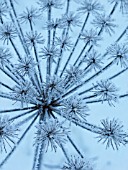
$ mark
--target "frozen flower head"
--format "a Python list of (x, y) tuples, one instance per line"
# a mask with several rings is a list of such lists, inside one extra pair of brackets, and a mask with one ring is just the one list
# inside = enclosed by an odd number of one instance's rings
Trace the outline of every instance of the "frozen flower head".
[(49, 49), (46, 47), (42, 48), (42, 50), (40, 52), (40, 57), (44, 58), (43, 59), (47, 58), (51, 58), (53, 61), (54, 62), (56, 63), (55, 59), (57, 56), (58, 58), (60, 53), (58, 49), (59, 48), (57, 48), (54, 46)]
[(118, 121), (119, 120), (112, 118), (114, 119), (110, 120), (106, 119), (101, 121), (102, 126), (100, 131), (99, 132), (99, 136), (97, 138), (99, 139), (99, 143), (101, 141), (104, 143), (102, 144), (106, 144), (106, 148), (111, 147), (114, 149), (117, 149), (117, 151), (119, 147), (122, 143), (122, 145), (126, 145), (128, 142), (128, 134), (125, 132), (124, 132), (122, 123)]
[(118, 93), (117, 95), (118, 89), (116, 87), (111, 81), (107, 80), (102, 80), (99, 82), (97, 82), (97, 85), (94, 85), (94, 90), (93, 88), (94, 95), (95, 95), (100, 98), (98, 99), (102, 101), (102, 102), (107, 101), (109, 105), (113, 105), (113, 102), (116, 102), (118, 98)]
[(62, 29), (63, 27), (61, 23), (61, 19), (57, 18), (54, 20), (55, 19), (51, 19), (51, 20), (46, 22), (46, 26), (43, 28), (50, 30), (54, 29), (54, 30), (58, 28)]
[(26, 43), (30, 48), (31, 46), (31, 48), (35, 46), (35, 44), (43, 44), (45, 40), (43, 38), (42, 34), (37, 32), (36, 30), (33, 34), (32, 32), (26, 33), (25, 38)]
[(0, 40), (4, 41), (3, 42), (3, 43), (7, 42), (8, 45), (9, 41), (13, 41), (11, 40), (17, 37), (17, 32), (15, 26), (11, 23), (6, 23), (2, 25), (0, 25)]
[(126, 67), (124, 68), (128, 67), (128, 48), (127, 44), (120, 44), (116, 43), (107, 48), (107, 52), (110, 57), (108, 58), (111, 59), (111, 58), (115, 60), (114, 61), (117, 65), (120, 64), (121, 66), (122, 67)]
[(9, 50), (10, 49), (0, 48), (0, 67), (4, 67), (4, 64), (5, 66), (8, 62), (9, 64), (9, 61), (12, 57)]
[(69, 51), (71, 49), (72, 45), (73, 45), (71, 41), (71, 37), (67, 36), (66, 37), (62, 35), (62, 37), (56, 37), (55, 45), (57, 45), (61, 47), (62, 49), (63, 47), (63, 50), (66, 50), (64, 51), (68, 50)]
[(44, 83), (44, 87), (46, 92), (50, 95), (53, 97), (51, 98), (56, 98), (60, 97), (64, 94), (65, 90), (64, 81), (63, 79), (58, 77), (55, 75), (51, 76), (52, 77), (48, 76), (48, 83)]
[(85, 102), (86, 101), (84, 101), (77, 95), (73, 95), (75, 96), (72, 96), (64, 100), (63, 103), (62, 115), (65, 115), (63, 116), (67, 118), (67, 119), (72, 121), (73, 119), (77, 120), (84, 119), (86, 122), (86, 118), (88, 114), (87, 113), (88, 109), (89, 110)]
[(89, 30), (84, 30), (82, 34), (81, 32), (81, 40), (82, 40), (86, 43), (90, 45), (92, 45), (95, 46), (93, 45), (97, 46), (98, 45), (97, 42), (103, 39), (98, 35), (97, 31), (93, 30), (95, 29), (91, 29)]
[(37, 96), (37, 101), (39, 109), (40, 117), (42, 118), (45, 114), (46, 111), (48, 116), (48, 117), (52, 117), (55, 118), (55, 112), (53, 111), (59, 110), (58, 108), (63, 104), (60, 101), (61, 98), (65, 91), (64, 83), (63, 79), (58, 77), (55, 74), (54, 76), (48, 77), (48, 82), (43, 82), (41, 92), (42, 93)]
[(70, 87), (74, 85), (75, 83), (79, 84), (81, 81), (81, 75), (82, 77), (84, 75), (84, 71), (83, 70), (78, 68), (78, 67), (73, 66), (69, 66), (71, 67), (65, 71), (65, 86)]
[(15, 70), (23, 76), (30, 75), (32, 75), (35, 67), (37, 64), (36, 64), (31, 56), (29, 58), (25, 56), (24, 58), (19, 59), (19, 63), (17, 64), (15, 64)]
[(50, 9), (48, 8), (52, 8), (61, 9), (62, 8), (63, 2), (62, 0), (39, 0), (38, 4), (39, 4), (41, 12), (42, 11), (44, 11)]
[(12, 147), (12, 144), (15, 144), (15, 140), (14, 142), (15, 138), (19, 137), (18, 136), (18, 128), (14, 125), (12, 120), (9, 120), (9, 117), (5, 116), (0, 116), (0, 152), (4, 152), (3, 151), (7, 152), (6, 147), (7, 149), (7, 145), (10, 147)]
[(35, 102), (35, 99), (36, 91), (31, 83), (32, 82), (24, 81), (26, 82), (22, 82), (18, 85), (15, 85), (13, 88), (13, 92), (10, 93), (12, 97), (15, 97), (13, 98), (17, 101), (20, 101), (21, 103), (22, 108), (24, 103), (26, 104), (31, 102)]
[(84, 60), (82, 61), (85, 62), (87, 64), (87, 68), (90, 70), (94, 69), (95, 71), (100, 70), (101, 70), (103, 62), (102, 61), (101, 56), (96, 50), (92, 50), (92, 52), (91, 52), (86, 55), (85, 56)]
[(43, 146), (46, 152), (47, 152), (48, 148), (49, 147), (56, 152), (57, 148), (57, 146), (61, 147), (61, 145), (66, 143), (67, 139), (68, 131), (69, 133), (68, 129), (62, 126), (62, 123), (60, 123), (56, 120), (50, 120), (50, 119), (47, 121), (43, 121), (36, 126), (37, 129), (35, 144), (43, 144)]
[(34, 20), (39, 18), (40, 16), (39, 10), (37, 10), (37, 8), (32, 7), (29, 9), (30, 8), (26, 8), (26, 12), (25, 10), (20, 16), (19, 19), (22, 23), (33, 22), (34, 22)]
[(112, 33), (115, 33), (114, 28), (118, 26), (114, 24), (114, 21), (116, 21), (109, 16), (105, 16), (105, 14), (99, 14), (101, 15), (97, 15), (95, 18), (92, 23), (95, 27), (100, 29), (100, 31), (104, 31), (110, 35), (111, 37)]
[(66, 162), (62, 169), (63, 170), (93, 170), (94, 169), (93, 166), (90, 161), (87, 160), (79, 157), (73, 156), (71, 156), (71, 160), (70, 158), (69, 162)]
[(72, 11), (70, 12), (67, 14), (66, 14), (62, 17), (61, 24), (62, 26), (66, 28), (67, 27), (69, 27), (71, 30), (71, 28), (76, 26), (80, 26), (81, 22), (80, 21), (80, 16), (78, 14), (74, 14)]
[(120, 11), (123, 13), (128, 13), (127, 8), (128, 10), (128, 1), (126, 0), (108, 0), (108, 2), (112, 3), (110, 4), (116, 3), (120, 5)]
[(103, 9), (103, 6), (98, 2), (94, 0), (85, 0), (81, 2), (80, 3), (80, 7), (78, 9), (79, 12), (85, 14), (85, 13), (89, 13), (93, 15), (100, 13)]

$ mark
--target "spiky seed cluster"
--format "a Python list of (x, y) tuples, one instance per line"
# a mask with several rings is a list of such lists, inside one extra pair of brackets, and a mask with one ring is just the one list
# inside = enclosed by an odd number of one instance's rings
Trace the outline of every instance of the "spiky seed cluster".
[(15, 70), (21, 74), (23, 76), (30, 75), (28, 76), (32, 75), (34, 69), (36, 65), (36, 64), (33, 59), (32, 57), (31, 59), (31, 55), (29, 59), (26, 55), (24, 58), (19, 59), (18, 63), (19, 62), (18, 64), (15, 64)]
[(92, 45), (97, 46), (98, 44), (98, 40), (99, 42), (102, 38), (98, 35), (97, 31), (93, 30), (95, 29), (92, 29), (88, 30), (84, 30), (83, 34), (82, 32), (81, 35), (81, 40), (85, 41), (83, 42), (90, 44), (88, 45)]
[(128, 135), (126, 133), (125, 131), (124, 133), (123, 126), (119, 120), (115, 119), (110, 120), (106, 119), (101, 121), (102, 126), (100, 132), (99, 131), (99, 136), (96, 138), (99, 138), (99, 143), (100, 141), (106, 144), (106, 148), (110, 147), (110, 145), (113, 149), (117, 149), (117, 151), (119, 147), (122, 143), (122, 145), (126, 145), (128, 142)]
[(58, 57), (59, 57), (60, 51), (59, 53), (59, 49), (54, 46), (49, 49), (46, 47), (42, 48), (42, 50), (40, 52), (40, 57), (44, 58), (43, 59), (47, 58), (51, 58), (56, 64), (55, 58)]
[(0, 40), (4, 41), (3, 42), (3, 43), (7, 43), (8, 45), (9, 41), (10, 41), (15, 38), (17, 37), (17, 32), (15, 26), (11, 23), (5, 23), (2, 25), (0, 25)]
[(61, 47), (62, 49), (63, 47), (63, 50), (66, 50), (64, 51), (69, 50), (67, 51), (71, 50), (72, 45), (73, 45), (71, 41), (71, 37), (67, 36), (68, 37), (63, 36), (61, 37), (56, 37), (55, 45), (57, 45)]
[(48, 10), (50, 8), (54, 8), (61, 9), (63, 4), (62, 0), (39, 0), (38, 4), (40, 5), (40, 10), (43, 11)]
[(83, 70), (78, 68), (79, 67), (74, 66), (70, 66), (70, 68), (65, 71), (65, 84), (66, 88), (73, 86), (75, 83), (78, 84), (81, 82), (81, 77), (84, 76), (84, 71)]
[(102, 101), (102, 102), (107, 101), (108, 101), (109, 105), (112, 105), (114, 101), (115, 102), (116, 102), (118, 98), (118, 93), (117, 95), (118, 89), (116, 87), (111, 81), (107, 80), (102, 80), (99, 82), (97, 82), (97, 85), (94, 85), (94, 91), (93, 89), (94, 95), (95, 95), (100, 98), (98, 99)]
[(62, 17), (61, 24), (62, 26), (66, 28), (67, 26), (71, 29), (73, 28), (71, 27), (80, 26), (81, 22), (80, 21), (80, 16), (75, 14), (73, 13), (75, 12), (71, 12), (67, 14), (66, 14)]
[(35, 102), (35, 97), (37, 94), (36, 89), (34, 89), (33, 84), (32, 86), (31, 82), (27, 81), (25, 82), (20, 82), (20, 83), (19, 85), (15, 85), (13, 88), (13, 90), (10, 94), (13, 98), (14, 96), (14, 100), (17, 101), (21, 101), (21, 106), (23, 107), (24, 102), (26, 104), (33, 102), (31, 103)]
[(64, 28), (63, 27), (62, 23), (62, 19), (57, 18), (54, 20), (55, 19), (51, 19), (51, 21), (47, 21), (46, 24), (47, 25), (43, 28), (50, 30), (59, 28), (60, 29)]
[(29, 9), (30, 8), (26, 8), (26, 12), (25, 10), (22, 14), (21, 13), (19, 18), (20, 22), (25, 23), (30, 22), (34, 22), (34, 20), (39, 18), (40, 16), (39, 10), (37, 10), (37, 8), (32, 7)]
[(67, 139), (67, 137), (69, 130), (67, 128), (63, 127), (61, 123), (60, 123), (56, 120), (52, 121), (54, 120), (47, 120), (49, 121), (44, 121), (40, 123), (36, 126), (37, 130), (35, 144), (45, 143), (44, 144), (45, 149), (46, 153), (48, 151), (48, 147), (50, 146), (52, 150), (56, 151), (57, 150), (57, 146), (61, 147), (61, 145), (66, 143)]
[[(7, 143), (13, 143), (13, 137), (16, 137), (16, 127), (12, 128), (13, 120), (17, 121), (17, 125), (23, 126), (26, 122), (27, 127), (18, 140), (16, 144), (0, 163), (0, 169), (3, 166), (13, 153), (25, 136), (35, 123), (37, 123), (34, 147), (35, 147), (33, 166), (33, 170), (40, 170), (44, 164), (42, 157), (45, 156), (43, 150), (48, 151), (50, 146), (52, 150), (56, 150), (58, 145), (63, 154), (68, 161), (63, 168), (74, 170), (93, 170), (92, 164), (84, 159), (80, 159), (78, 156), (84, 158), (84, 154), (79, 148), (69, 133), (67, 126), (71, 126), (75, 124), (74, 128), (78, 126), (91, 132), (98, 134), (99, 141), (103, 141), (107, 147), (112, 146), (113, 149), (118, 149), (121, 144), (126, 145), (128, 136), (123, 130), (123, 126), (114, 118), (111, 122), (107, 119), (101, 121), (102, 127), (94, 125), (88, 122), (87, 118), (88, 108), (89, 104), (93, 103), (108, 102), (111, 107), (118, 97), (118, 90), (113, 83), (109, 81), (119, 76), (127, 70), (127, 60), (128, 52), (126, 42), (122, 46), (119, 42), (122, 38), (124, 41), (128, 27), (123, 30), (114, 44), (112, 36), (112, 45), (108, 48), (105, 54), (102, 54), (102, 43), (99, 47), (99, 40), (107, 40), (100, 37), (108, 33), (113, 36), (116, 26), (114, 22), (113, 15), (119, 6), (122, 8), (127, 6), (126, 0), (114, 0), (108, 1), (113, 4), (110, 14), (105, 15), (102, 11), (102, 7), (99, 2), (92, 0), (84, 0), (80, 2), (77, 0), (68, 0), (64, 1), (56, 0), (38, 0), (37, 7), (27, 8), (19, 17), (17, 8), (15, 8), (15, 0), (4, 0), (0, 6), (0, 40), (8, 45), (11, 50), (11, 54), (7, 48), (0, 48), (0, 70), (5, 77), (1, 77), (0, 84), (3, 88), (0, 92), (0, 98), (13, 101), (16, 107), (20, 103), (22, 105), (17, 108), (0, 110), (0, 114), (16, 113), (15, 116), (9, 119), (1, 118), (0, 121), (4, 122), (0, 128), (0, 143), (1, 151), (8, 150)], [(100, 74), (104, 76), (104, 72), (108, 69), (114, 66), (115, 69), (117, 63), (126, 68), (120, 71), (118, 68), (116, 74), (112, 73), (111, 77), (108, 76), (108, 80), (102, 80), (90, 87), (90, 84), (96, 77), (98, 81)], [(70, 159), (64, 144), (68, 142), (78, 155)], [(128, 93), (119, 96), (119, 99), (128, 96)], [(36, 18), (41, 20), (39, 25), (35, 22)], [(43, 35), (37, 31), (44, 28)], [(13, 83), (6, 84), (6, 78)], [(46, 15), (47, 20), (45, 25), (43, 21)], [(91, 93), (92, 95), (89, 96), (85, 94)], [(11, 55), (15, 58), (10, 59)], [(25, 34), (26, 29), (29, 31)], [(61, 10), (57, 13), (57, 9)], [(6, 132), (6, 136), (2, 136)], [(79, 26), (76, 31), (76, 26)], [(107, 56), (110, 56), (111, 61)], [(84, 16), (79, 14), (86, 14)], [(7, 21), (10, 19), (11, 23)], [(94, 15), (96, 18), (93, 20)], [(78, 3), (76, 5), (74, 1)], [(57, 14), (59, 18), (56, 18)], [(43, 38), (45, 36), (45, 42)], [(82, 96), (84, 93), (85, 97)]]
[(81, 7), (78, 8), (78, 11), (83, 14), (87, 13), (91, 13), (93, 15), (97, 14), (103, 10), (103, 6), (98, 2), (94, 0), (85, 0), (81, 2)]
[(121, 66), (122, 67), (126, 67), (124, 68), (128, 67), (128, 56), (127, 58), (128, 54), (128, 49), (127, 44), (120, 44), (116, 43), (114, 44), (113, 44), (109, 47), (107, 48), (107, 52), (110, 57), (109, 56), (110, 59), (113, 58), (115, 63), (118, 65), (119, 63)]
[(71, 156), (71, 158), (69, 162), (66, 162), (66, 163), (63, 167), (62, 169), (65, 170), (93, 170), (94, 169), (93, 166), (89, 160), (83, 159), (79, 157), (73, 156)]
[(46, 83), (42, 84), (45, 86), (43, 87), (48, 94), (50, 97), (50, 94), (53, 98), (57, 98), (63, 95), (65, 92), (64, 80), (62, 78), (58, 77), (56, 75), (49, 77), (48, 75), (48, 84)]
[(89, 110), (85, 102), (80, 98), (78, 97), (80, 96), (75, 95), (73, 96), (72, 96), (64, 100), (63, 104), (62, 115), (68, 119), (69, 120), (75, 119), (77, 120), (82, 119), (86, 120), (87, 114), (88, 116), (87, 111)]
[(18, 136), (18, 127), (17, 127), (14, 125), (12, 120), (9, 120), (9, 117), (5, 116), (0, 116), (0, 152), (4, 152), (3, 151), (7, 152), (6, 148), (8, 147), (5, 145), (9, 145), (7, 146), (12, 147), (12, 143), (14, 146), (15, 142), (15, 140), (14, 142), (15, 138), (19, 137)]
[(101, 15), (97, 15), (93, 21), (92, 23), (95, 27), (100, 29), (104, 31), (110, 35), (112, 35), (113, 32), (114, 34), (114, 28), (118, 25), (114, 24), (114, 22), (115, 20), (110, 17), (105, 15), (106, 14), (99, 14)]
[(34, 33), (30, 32), (26, 33), (25, 38), (26, 44), (31, 48), (35, 46), (37, 44), (43, 44), (45, 41), (43, 38), (42, 34), (37, 32), (36, 30)]
[(95, 50), (93, 48), (92, 52), (91, 52), (86, 55), (85, 56), (83, 60), (83, 62), (85, 62), (86, 63), (89, 70), (90, 72), (93, 68), (95, 71), (100, 70), (101, 70), (102, 66), (103, 63), (101, 58), (101, 54), (100, 54)]

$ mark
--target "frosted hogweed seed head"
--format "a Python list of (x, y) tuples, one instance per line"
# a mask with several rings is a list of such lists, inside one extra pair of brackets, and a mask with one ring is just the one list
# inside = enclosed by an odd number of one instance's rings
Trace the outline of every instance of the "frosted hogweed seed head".
[(62, 29), (63, 27), (61, 23), (62, 22), (61, 19), (57, 18), (54, 20), (55, 19), (51, 19), (51, 21), (48, 21), (44, 24), (46, 25), (42, 27), (45, 29), (51, 30), (54, 29), (58, 29), (56, 28)]
[(41, 12), (42, 11), (48, 10), (49, 6), (50, 8), (53, 7), (51, 8), (61, 9), (63, 4), (63, 1), (61, 0), (39, 0), (38, 4), (39, 4)]
[(78, 9), (79, 12), (83, 14), (88, 13), (92, 14), (93, 15), (100, 13), (102, 10), (103, 12), (103, 7), (99, 2), (92, 0), (85, 0), (83, 1), (82, 1), (79, 8)]
[(84, 77), (84, 71), (83, 70), (78, 68), (79, 67), (74, 66), (70, 66), (70, 68), (65, 71), (65, 86), (69, 87), (68, 86), (70, 87), (74, 85), (75, 83), (78, 84), (81, 82), (81, 76), (83, 75)]
[(120, 67), (125, 67), (125, 69), (128, 65), (128, 51), (127, 44), (120, 44), (116, 43), (114, 44), (113, 44), (109, 47), (107, 48), (107, 52), (110, 57), (109, 58), (109, 59), (113, 58), (114, 59), (116, 64), (118, 65), (119, 64), (122, 66)]
[(101, 121), (102, 126), (100, 132), (99, 131), (99, 136), (96, 138), (99, 138), (99, 143), (100, 141), (106, 144), (106, 148), (111, 147), (114, 149), (117, 149), (117, 151), (119, 147), (122, 143), (122, 145), (126, 145), (128, 142), (128, 135), (125, 131), (124, 133), (123, 126), (119, 120), (114, 119), (110, 120), (106, 119)]
[(81, 34), (81, 40), (85, 41), (83, 42), (90, 44), (88, 45), (93, 45), (97, 46), (99, 44), (97, 42), (102, 40), (102, 38), (98, 35), (97, 31), (93, 30), (95, 29), (91, 29), (88, 31), (89, 30), (84, 30)]
[(38, 10), (37, 9), (37, 8), (32, 7), (29, 9), (30, 8), (26, 8), (26, 12), (25, 10), (22, 14), (21, 13), (19, 18), (20, 22), (24, 23), (31, 22), (35, 23), (34, 22), (34, 20), (39, 18), (40, 16), (40, 14)]
[(48, 95), (53, 95), (51, 96), (56, 98), (59, 97), (63, 95), (65, 91), (64, 80), (62, 78), (58, 77), (55, 75), (54, 75), (51, 77), (48, 76), (47, 80), (48, 78), (48, 83), (45, 83), (44, 81), (43, 87), (47, 92), (48, 93), (50, 94)]
[(67, 36), (68, 37), (61, 36), (63, 37), (56, 37), (55, 44), (56, 45), (57, 45), (64, 49), (65, 50), (70, 50), (73, 45), (71, 39), (71, 37)]
[(69, 12), (71, 13), (65, 14), (62, 18), (61, 23), (62, 27), (66, 27), (65, 28), (68, 26), (72, 31), (72, 27), (80, 26), (81, 24), (80, 20), (80, 16), (78, 14), (74, 14), (74, 12)]
[(46, 41), (43, 39), (43, 37), (41, 33), (37, 33), (37, 32), (36, 30), (33, 34), (32, 32), (26, 33), (25, 38), (26, 44), (30, 47), (32, 48), (32, 46), (33, 48), (36, 43), (38, 44), (42, 44)]
[(110, 35), (111, 37), (112, 33), (115, 33), (114, 29), (116, 29), (114, 28), (118, 26), (115, 24), (114, 23), (115, 20), (110, 17), (105, 15), (106, 14), (98, 14), (100, 15), (96, 15), (96, 16), (92, 23), (96, 28), (103, 29), (103, 31), (104, 31)]
[(38, 65), (34, 62), (33, 57), (32, 59), (30, 55), (30, 58), (29, 58), (25, 56), (25, 57), (21, 59), (18, 61), (20, 63), (16, 64), (15, 65), (15, 70), (17, 71), (23, 76), (27, 75), (27, 76), (32, 74), (35, 66)]
[(30, 102), (35, 102), (35, 99), (36, 91), (32, 85), (31, 82), (25, 81), (27, 82), (21, 82), (20, 84), (13, 87), (13, 92), (10, 93), (11, 96), (15, 98), (16, 101), (21, 101), (21, 106), (23, 107), (24, 102), (26, 104)]
[(7, 42), (7, 44), (8, 44), (10, 40), (15, 39), (17, 36), (17, 32), (15, 26), (11, 23), (5, 23), (2, 25), (0, 25), (0, 40), (2, 40), (4, 44), (5, 43)]
[[(94, 169), (90, 161), (86, 160), (85, 149), (90, 152), (90, 141), (84, 130), (98, 134), (99, 140), (110, 146), (118, 147), (122, 144), (127, 145), (127, 133), (123, 131), (122, 124), (114, 119), (110, 121), (106, 119), (107, 109), (113, 109), (111, 106), (118, 100), (123, 100), (123, 102), (118, 103), (120, 110), (125, 102), (124, 98), (128, 96), (127, 90), (125, 93), (124, 84), (122, 79), (126, 82), (127, 72), (126, 74), (127, 66), (127, 22), (119, 22), (125, 19), (126, 15), (122, 15), (119, 10), (122, 4), (128, 1), (116, 0), (109, 1), (83, 0), (80, 1), (76, 0), (37, 0), (33, 0), (28, 2), (30, 6), (21, 12), (21, 8), (25, 4), (25, 0), (19, 1), (15, 4), (15, 0), (3, 0), (1, 9), (4, 9), (0, 16), (1, 27), (0, 38), (0, 44), (6, 41), (9, 49), (6, 53), (6, 42), (0, 49), (0, 63), (0, 114), (8, 115), (12, 118), (7, 119), (7, 123), (13, 120), (21, 129), (16, 145), (12, 145), (10, 152), (6, 142), (5, 144), (7, 153), (1, 153), (0, 168), (10, 169), (8, 161), (13, 159), (17, 161), (22, 157), (15, 155), (15, 151), (23, 141), (23, 149), (25, 140), (27, 144), (31, 141), (35, 146), (29, 145), (30, 152), (33, 159), (31, 169), (27, 163), (23, 169), (41, 170), (62, 168), (74, 170), (90, 170)], [(97, 115), (97, 110), (98, 106), (100, 110), (104, 106), (103, 114), (102, 126), (96, 125)], [(53, 160), (52, 150), (55, 151), (54, 161), (48, 162), (49, 160)], [(111, 169), (115, 169), (115, 164), (111, 163)], [(32, 139), (34, 129), (36, 133), (34, 139)], [(117, 83), (120, 90), (120, 95), (118, 95)], [(103, 166), (99, 164), (97, 169), (102, 169)], [(98, 156), (99, 147), (94, 154)], [(100, 163), (105, 161), (100, 156)], [(124, 67), (116, 67), (117, 63)], [(70, 158), (71, 153), (77, 155)], [(123, 111), (119, 116), (123, 118)], [(107, 33), (111, 34), (108, 40)], [(113, 157), (111, 160), (118, 162)], [(100, 3), (104, 4), (104, 10)], [(5, 25), (9, 25), (7, 31)], [(118, 108), (116, 103), (114, 110)], [(103, 10), (107, 12), (104, 16)], [(115, 22), (120, 26), (117, 28)], [(13, 28), (8, 24), (12, 23)], [(10, 53), (13, 58), (9, 58)], [(69, 128), (71, 131), (71, 136), (69, 133)], [(11, 140), (7, 142), (11, 145)], [(31, 8), (31, 2), (34, 7)], [(5, 6), (8, 11), (5, 12)], [(103, 77), (107, 79), (104, 82)], [(126, 164), (128, 162), (121, 160)], [(94, 125), (91, 121), (95, 121)], [(30, 134), (30, 138), (26, 137)], [(104, 53), (104, 48), (107, 49)], [(82, 132), (84, 133), (81, 138)], [(64, 162), (67, 163), (63, 166)]]
[(107, 80), (102, 80), (99, 82), (97, 82), (97, 85), (94, 85), (94, 91), (93, 89), (94, 95), (95, 95), (100, 98), (98, 99), (101, 100), (103, 103), (105, 100), (108, 101), (108, 104), (111, 105), (114, 103), (112, 102), (116, 102), (118, 98), (118, 89), (116, 87), (111, 81)]
[(83, 159), (79, 157), (73, 156), (71, 156), (71, 158), (69, 162), (66, 162), (62, 169), (63, 170), (93, 170), (94, 169), (93, 166), (89, 160)]
[(62, 124), (55, 120), (54, 121), (50, 120), (48, 121), (50, 122), (45, 121), (47, 122), (42, 122), (36, 126), (37, 130), (35, 144), (39, 144), (44, 142), (45, 146), (45, 150), (47, 153), (49, 145), (53, 151), (54, 150), (56, 153), (57, 147), (57, 146), (61, 147), (61, 144), (65, 144), (67, 140), (67, 136), (68, 132), (69, 132), (67, 128), (62, 127)]
[(54, 46), (49, 49), (46, 47), (42, 48), (42, 50), (40, 52), (40, 57), (44, 58), (43, 59), (47, 58), (51, 58), (55, 64), (56, 62), (55, 58), (58, 57), (59, 57), (60, 51), (59, 53), (59, 49)]
[(98, 54), (98, 52), (94, 50), (90, 53), (89, 53), (86, 55), (85, 56), (83, 60), (83, 62), (87, 63), (87, 66), (90, 71), (94, 69), (96, 71), (97, 70), (101, 70), (102, 66), (103, 63), (101, 58), (101, 54)]
[(62, 112), (62, 116), (63, 114), (65, 118), (66, 116), (68, 120), (70, 120), (75, 119), (79, 121), (81, 118), (85, 120), (86, 120), (87, 114), (88, 116), (87, 111), (89, 111), (89, 110), (85, 102), (81, 100), (83, 99), (79, 98), (79, 96), (75, 95), (73, 96), (68, 98), (64, 100), (62, 106), (63, 104)]

